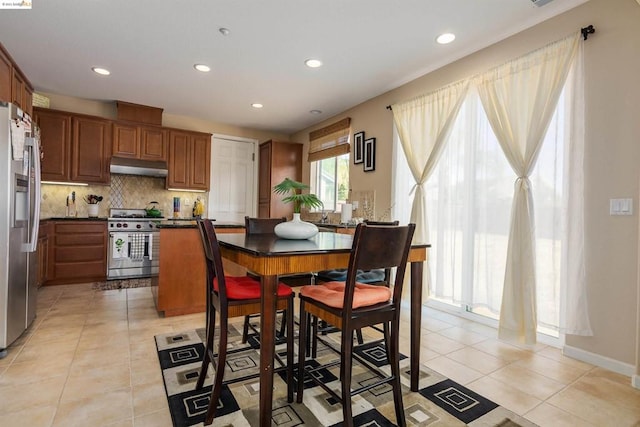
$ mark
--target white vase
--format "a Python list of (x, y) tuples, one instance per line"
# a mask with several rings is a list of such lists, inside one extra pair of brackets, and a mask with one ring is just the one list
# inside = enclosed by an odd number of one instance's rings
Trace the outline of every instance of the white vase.
[(89, 204), (87, 205), (88, 213), (88, 217), (98, 217), (99, 205), (97, 204)]
[(314, 236), (318, 233), (318, 229), (314, 224), (300, 220), (300, 213), (294, 213), (291, 221), (280, 223), (275, 226), (274, 233), (280, 238), (297, 240), (306, 239)]

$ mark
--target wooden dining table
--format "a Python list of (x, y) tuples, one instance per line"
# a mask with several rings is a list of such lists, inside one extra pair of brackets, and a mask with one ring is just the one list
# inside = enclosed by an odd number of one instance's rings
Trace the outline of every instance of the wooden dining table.
[[(271, 426), (274, 352), (275, 351), (276, 309), (278, 276), (312, 272), (347, 267), (353, 240), (352, 235), (329, 232), (320, 232), (314, 237), (304, 240), (293, 240), (281, 239), (272, 234), (248, 235), (242, 233), (218, 234), (222, 257), (227, 260), (246, 268), (261, 277), (262, 292), (261, 297), (260, 356), (260, 393), (259, 410), (260, 426), (266, 427)], [(411, 339), (410, 364), (411, 390), (418, 391), (420, 352), (420, 337), (423, 265), (427, 257), (427, 249), (430, 245), (423, 243), (412, 243), (409, 256), (410, 268), (410, 315)]]

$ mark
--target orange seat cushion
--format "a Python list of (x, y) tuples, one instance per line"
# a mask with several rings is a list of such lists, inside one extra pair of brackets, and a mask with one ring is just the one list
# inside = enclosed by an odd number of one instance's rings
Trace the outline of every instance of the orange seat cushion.
[[(328, 306), (336, 308), (343, 308), (345, 287), (345, 282), (339, 282), (335, 281), (315, 286), (314, 285), (301, 287), (300, 294), (308, 298), (316, 300)], [(356, 282), (355, 287), (352, 308), (357, 308), (369, 306), (389, 301), (391, 297), (391, 291), (388, 287), (372, 285)]]
[[(225, 276), (227, 294), (227, 298), (231, 300), (242, 300), (259, 299), (261, 295), (261, 285), (259, 281), (247, 276), (241, 276), (237, 277), (231, 276)], [(278, 297), (286, 297), (292, 294), (292, 289), (288, 286), (282, 283), (278, 283), (277, 293)], [(214, 277), (214, 290), (219, 292), (218, 280)]]

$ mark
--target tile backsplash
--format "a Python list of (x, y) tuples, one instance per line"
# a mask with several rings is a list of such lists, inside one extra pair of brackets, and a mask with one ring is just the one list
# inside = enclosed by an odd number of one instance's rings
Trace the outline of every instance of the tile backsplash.
[(178, 196), (181, 200), (180, 218), (191, 218), (193, 205), (197, 197), (201, 199), (205, 207), (204, 217), (206, 213), (208, 193), (203, 193), (171, 191), (165, 189), (165, 180), (161, 178), (124, 175), (115, 175), (111, 176), (111, 186), (92, 185), (86, 186), (73, 186), (49, 184), (42, 184), (42, 191), (41, 218), (62, 217), (66, 216), (66, 198), (72, 191), (76, 192), (77, 217), (88, 217), (87, 205), (83, 200), (84, 196), (91, 194), (102, 196), (103, 200), (99, 205), (99, 217), (107, 217), (111, 208), (146, 208), (152, 200), (158, 202), (158, 207), (165, 217), (173, 217), (173, 198)]

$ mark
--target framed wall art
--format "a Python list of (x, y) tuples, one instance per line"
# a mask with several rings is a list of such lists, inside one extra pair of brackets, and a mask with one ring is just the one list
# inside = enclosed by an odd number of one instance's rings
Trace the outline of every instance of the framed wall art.
[(365, 133), (362, 131), (354, 134), (354, 164), (358, 164), (363, 163), (364, 159), (364, 137)]
[(376, 138), (370, 138), (364, 141), (364, 172), (375, 171), (375, 154)]

